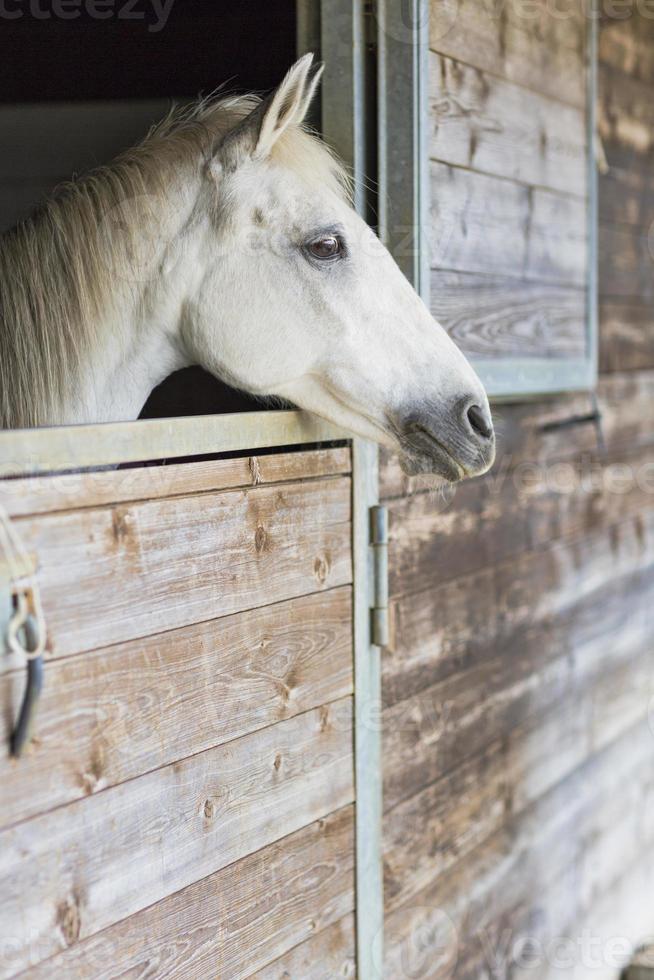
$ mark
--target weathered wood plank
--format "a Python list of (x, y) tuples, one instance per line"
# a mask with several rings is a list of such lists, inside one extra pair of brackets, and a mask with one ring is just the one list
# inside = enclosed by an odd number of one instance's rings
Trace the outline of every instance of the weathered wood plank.
[[(620, 752), (613, 755), (617, 768), (613, 779), (604, 778), (604, 794), (595, 800), (594, 810), (579, 813), (577, 824), (568, 831), (576, 847), (567, 867), (560, 865), (556, 877), (551, 872), (555, 868), (543, 852), (537, 865), (532, 867), (532, 885), (526, 885), (517, 880), (511, 907), (502, 892), (493, 897), (482, 935), (473, 936), (478, 950), (470, 949), (462, 976), (479, 976), (479, 943), (484, 933), (486, 955), (490, 945), (502, 958), (492, 965), (512, 971), (516, 964), (517, 952), (528, 937), (545, 951), (548, 944), (557, 943), (562, 963), (568, 966), (563, 976), (597, 976), (612, 980), (626, 964), (630, 954), (648, 933), (652, 916), (643, 915), (640, 906), (649, 906), (650, 883), (654, 868), (651, 828), (643, 826), (642, 813), (651, 790), (652, 758), (640, 758), (643, 770), (634, 769), (623, 744)], [(540, 978), (551, 977), (551, 960), (542, 951), (528, 973)], [(592, 793), (590, 787), (581, 785), (586, 800)], [(513, 943), (505, 943), (508, 924)], [(625, 771), (631, 775), (630, 782), (624, 778)]]
[[(64, 804), (353, 693), (351, 589), (347, 587), (184, 628), (48, 664), (33, 745), (17, 764), (5, 755), (0, 757), (0, 781), (3, 787), (0, 827)], [(5, 741), (23, 693), (24, 670), (0, 678), (0, 702), (4, 707)]]
[(400, 802), (385, 815), (383, 827), (384, 899), (386, 914), (407, 902), (499, 828), (506, 818), (509, 774), (504, 771), (506, 759), (501, 742), (493, 742), (480, 753), (465, 761), (443, 777), (418, 793)]
[(642, 4), (630, 10), (625, 9), (626, 17), (604, 17), (599, 34), (598, 59), (601, 71), (607, 68), (614, 68), (633, 79), (638, 80), (649, 86), (654, 86), (654, 34), (652, 30), (652, 20), (646, 5)]
[(600, 371), (607, 372), (635, 371), (654, 367), (654, 309), (652, 305), (617, 300), (605, 299), (600, 302), (600, 346), (599, 351)]
[(352, 978), (356, 977), (354, 916), (348, 916), (324, 930), (315, 937), (303, 943), (273, 963), (252, 975), (252, 980), (312, 980), (331, 980)]
[(576, 4), (568, 5), (563, 16), (547, 2), (532, 4), (479, 2), (479, 0), (432, 0), (430, 7), (430, 46), (433, 50), (485, 70), (582, 109), (586, 102), (585, 77), (585, 49), (586, 25), (581, 7)]
[(604, 224), (620, 226), (625, 225), (642, 228), (646, 234), (654, 219), (654, 179), (650, 172), (630, 170), (624, 170), (614, 166), (607, 173), (600, 175), (598, 189), (598, 218)]
[[(625, 645), (613, 659), (611, 648), (616, 636), (615, 631), (607, 633), (603, 650), (601, 638), (581, 649), (584, 662), (557, 704), (529, 718), (508, 733), (501, 731), (481, 752), (451, 769), (435, 782), (399, 804), (386, 815), (384, 824), (385, 886), (386, 904), (389, 909), (405, 903), (438, 875), (443, 873), (509, 820), (518, 818), (521, 811), (565, 780), (592, 756), (634, 728), (646, 715), (648, 698), (643, 696), (653, 666), (644, 629), (630, 656), (624, 658)], [(654, 747), (649, 767), (654, 774)], [(414, 860), (417, 853), (424, 857), (421, 861)], [(597, 663), (592, 662), (599, 649)]]
[(606, 460), (604, 467), (599, 460), (588, 459), (560, 462), (547, 467), (532, 466), (503, 473), (491, 474), (482, 480), (460, 485), (454, 496), (440, 500), (424, 493), (394, 500), (389, 505), (390, 533), (389, 537), (390, 583), (391, 594), (395, 596), (421, 591), (561, 538), (571, 538), (619, 523), (623, 519), (650, 508), (654, 481), (654, 454), (649, 451)]
[[(610, 586), (554, 616), (545, 616), (507, 634), (495, 648), (490, 644), (484, 658), (478, 650), (470, 667), (386, 708), (383, 715), (385, 737), (384, 766), (385, 807), (389, 809), (430, 783), (495, 739), (502, 738), (530, 715), (556, 704), (570, 686), (582, 682), (583, 675), (599, 665), (616, 664), (642, 655), (652, 631), (651, 574), (633, 597), (629, 593), (630, 579), (615, 588), (612, 600)], [(638, 693), (639, 711), (646, 712), (647, 696)], [(606, 730), (611, 727), (607, 716)], [(616, 697), (617, 710), (622, 710)]]
[[(499, 740), (486, 747), (483, 752), (457, 767), (438, 781), (399, 805), (385, 817), (385, 858), (387, 865), (386, 905), (388, 911), (411, 904), (415, 897), (439, 877), (451, 873), (459, 865), (464, 865), (474, 850), (504, 829), (520, 825), (522, 807), (515, 804), (517, 797), (525, 799), (522, 782), (524, 766), (520, 766), (522, 740), (531, 749), (532, 742), (540, 738), (548, 741), (549, 746), (564, 751), (564, 764), (559, 765), (557, 775), (564, 778), (586, 762), (590, 754), (586, 745), (584, 754), (575, 743), (576, 753), (568, 746), (550, 721), (565, 725), (564, 733), (570, 741), (580, 740), (573, 728), (575, 724), (574, 708), (564, 716), (560, 710), (539, 716), (537, 723), (516, 728), (506, 741)], [(549, 784), (544, 779), (539, 787), (544, 793), (558, 785), (555, 777)], [(451, 796), (459, 787), (464, 791), (462, 795)], [(424, 857), (419, 863), (414, 859), (417, 853)], [(552, 731), (558, 736), (554, 742), (550, 738)], [(405, 832), (403, 836), (400, 827), (404, 821)], [(538, 800), (538, 793), (530, 802)]]
[[(578, 929), (588, 920), (582, 914), (577, 878), (580, 862), (596, 860), (603, 850), (606, 823), (616, 819), (615, 809), (621, 809), (620, 821), (624, 842), (633, 836), (633, 827), (648, 789), (639, 783), (638, 772), (652, 765), (652, 740), (647, 728), (641, 724), (591, 759), (522, 814), (441, 875), (434, 878), (428, 886), (388, 916), (386, 934), (387, 970), (394, 976), (393, 967), (412, 945), (418, 930), (424, 941), (420, 949), (426, 977), (442, 975), (430, 972), (426, 964), (435, 963), (438, 952), (457, 956), (457, 977), (479, 977), (491, 969), (503, 971), (516, 968), (504, 960), (489, 960), (489, 954), (512, 955), (514, 940), (519, 941), (525, 929), (533, 938), (562, 935), (557, 929), (576, 917)], [(642, 847), (646, 842), (639, 834), (630, 849)], [(429, 932), (422, 927), (429, 921), (442, 927)], [(530, 919), (529, 911), (542, 910), (538, 920)]]
[[(572, 770), (574, 761), (582, 761), (593, 753), (604, 749), (641, 721), (644, 728), (652, 722), (651, 688), (652, 656), (646, 637), (652, 631), (651, 585), (634, 604), (623, 600), (622, 621), (618, 628), (611, 622), (604, 643), (599, 639), (585, 641), (579, 648), (579, 666), (575, 685), (562, 701), (561, 714), (567, 709), (570, 719), (567, 724), (562, 720), (556, 731), (551, 715), (545, 719), (545, 726), (531, 725), (527, 739), (513, 738), (509, 751), (519, 759), (523, 774), (520, 780), (521, 789), (514, 794), (513, 803), (516, 808), (529, 802)], [(654, 774), (654, 756), (649, 771)], [(545, 729), (549, 738), (542, 737)]]
[[(280, 960), (300, 964), (304, 949), (325, 952), (329, 963), (344, 962), (351, 956), (352, 919), (350, 913), (354, 905), (354, 807), (348, 806), (174, 894), (76, 945), (22, 975), (31, 980), (50, 980), (91, 977), (95, 980), (116, 980), (120, 977), (154, 975), (158, 978), (225, 977), (235, 980), (252, 976), (280, 977)], [(321, 976), (299, 972), (288, 976)]]
[(638, 521), (607, 534), (603, 529), (572, 547), (563, 542), (445, 583), (436, 588), (403, 596), (393, 601), (391, 638), (382, 662), (384, 703), (388, 705), (407, 699), (459, 672), (482, 665), (493, 651), (501, 650), (515, 632), (542, 622), (551, 649), (567, 641), (555, 622), (578, 604), (584, 604), (599, 589), (608, 590), (609, 607), (616, 601), (630, 609), (629, 590), (652, 585), (654, 578), (651, 568), (654, 556), (651, 542), (641, 540)]
[(599, 286), (600, 296), (634, 300), (651, 305), (654, 301), (654, 238), (648, 229), (633, 228), (600, 224), (598, 237), (599, 259), (601, 271)]
[(532, 185), (537, 185), (585, 198), (587, 189), (587, 160), (585, 111), (555, 102), (541, 94), (492, 76), (459, 61), (432, 52), (430, 59), (430, 104), (431, 124), (430, 157), (441, 162), (461, 166)]
[(10, 516), (22, 516), (53, 511), (76, 510), (138, 500), (149, 500), (207, 492), (344, 474), (351, 472), (350, 449), (344, 448), (326, 449), (249, 456), (204, 462), (132, 467), (108, 471), (54, 474), (50, 476), (33, 476), (0, 482), (0, 499)]
[[(317, 481), (167, 499), (16, 520), (16, 525), (28, 550), (38, 554), (40, 583), (48, 629), (48, 656), (55, 658), (202, 621), (351, 582), (351, 482), (346, 476)], [(5, 670), (12, 664), (6, 657)]]
[(618, 446), (641, 447), (652, 444), (651, 407), (654, 394), (654, 371), (648, 370), (618, 375), (609, 375), (601, 379), (599, 390), (599, 399), (602, 416), (602, 426), (608, 449)]
[(597, 109), (598, 128), (609, 167), (629, 171), (632, 175), (641, 174), (651, 177), (651, 162), (654, 151), (654, 106), (649, 85), (604, 64), (599, 73), (599, 87)]
[(535, 189), (510, 181), (431, 161), (430, 263), (432, 268), (524, 278), (581, 286), (585, 284), (587, 264), (586, 226), (588, 222), (584, 200), (545, 190)]
[(563, 358), (585, 356), (587, 347), (586, 334), (586, 295), (583, 289), (534, 282), (507, 277), (500, 277), (433, 270), (431, 274), (431, 311), (461, 349), (470, 357), (498, 358), (530, 356)]
[[(603, 65), (599, 75), (599, 96), (597, 105), (598, 129), (610, 174), (629, 174), (629, 183), (646, 187), (651, 180), (654, 155), (654, 110), (650, 85)], [(602, 273), (610, 273), (610, 266), (602, 267)]]
[(0, 976), (9, 976), (111, 926), (353, 801), (352, 728), (352, 700), (347, 698), (205, 752), (5, 830), (0, 835), (0, 918), (4, 939), (11, 939), (11, 963), (0, 969)]

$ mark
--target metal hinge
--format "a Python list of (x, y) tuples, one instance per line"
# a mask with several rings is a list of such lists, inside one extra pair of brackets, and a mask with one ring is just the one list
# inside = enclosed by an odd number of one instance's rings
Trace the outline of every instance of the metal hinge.
[(370, 508), (370, 541), (373, 558), (373, 595), (371, 613), (371, 643), (382, 648), (389, 643), (388, 574), (388, 512), (386, 507), (378, 505)]

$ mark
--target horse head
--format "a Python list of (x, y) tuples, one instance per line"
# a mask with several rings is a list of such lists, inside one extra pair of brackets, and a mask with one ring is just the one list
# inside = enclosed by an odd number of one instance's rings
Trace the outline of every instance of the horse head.
[(277, 396), (317, 414), (354, 433), (400, 452), (407, 472), (433, 472), (450, 481), (484, 472), (493, 463), (495, 442), (487, 396), (475, 372), (401, 272), (387, 249), (351, 205), (342, 169), (326, 146), (301, 128), (320, 77), (309, 54), (295, 64), (277, 90), (220, 139), (206, 169), (206, 184), (199, 208), (206, 226), (202, 249), (202, 270), (185, 320), (183, 337), (194, 359), (222, 379), (255, 395)]

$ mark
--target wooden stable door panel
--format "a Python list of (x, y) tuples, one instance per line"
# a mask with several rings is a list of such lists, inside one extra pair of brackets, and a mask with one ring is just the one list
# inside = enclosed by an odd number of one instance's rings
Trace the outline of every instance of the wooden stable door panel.
[[(192, 977), (246, 978), (255, 975), (282, 977), (278, 956), (297, 960), (326, 939), (331, 947), (352, 957), (351, 934), (345, 928), (354, 907), (354, 811), (350, 804), (206, 878), (81, 942), (23, 974), (31, 980), (67, 980), (85, 977), (101, 980), (120, 977), (152, 975), (169, 980), (188, 980)], [(309, 975), (303, 971), (286, 975), (304, 979)]]
[(0, 919), (6, 937), (17, 937), (9, 968), (0, 970), (5, 978), (61, 950), (65, 945), (94, 934), (353, 801), (352, 700), (346, 698), (158, 770), (0, 832)]
[(3, 505), (9, 514), (16, 517), (56, 511), (67, 511), (127, 502), (181, 496), (210, 491), (254, 487), (265, 484), (287, 483), (329, 476), (346, 475), (352, 471), (349, 447), (333, 449), (320, 449), (264, 455), (254, 455), (201, 462), (129, 467), (119, 469), (18, 478), (1, 485)]
[(327, 980), (333, 978), (352, 980), (356, 977), (355, 938), (355, 919), (353, 915), (349, 915), (327, 928), (266, 967), (251, 974), (252, 980), (292, 980), (297, 977), (303, 980)]
[(56, 658), (341, 585), (352, 582), (351, 547), (351, 483), (345, 476), (278, 486), (257, 486), (246, 490), (211, 492), (16, 520), (16, 525), (28, 550), (38, 556), (39, 578), (48, 625), (48, 656)]
[[(288, 961), (304, 962), (316, 948), (353, 970), (354, 855), (354, 676), (351, 453), (348, 447), (304, 452), (250, 455), (238, 459), (12, 479), (0, 483), (0, 496), (37, 567), (48, 630), (44, 687), (32, 743), (20, 759), (0, 758), (0, 976), (107, 978), (152, 971), (162, 977), (247, 977)], [(13, 657), (3, 656), (0, 686), (7, 739), (23, 690), (25, 670)]]
[[(17, 765), (3, 754), (0, 758), (0, 782), (3, 787), (0, 827), (87, 795), (353, 693), (351, 586), (344, 587), (109, 647), (47, 664), (45, 689), (40, 703), (37, 745)], [(0, 678), (0, 701), (14, 717), (24, 683), (23, 669)]]

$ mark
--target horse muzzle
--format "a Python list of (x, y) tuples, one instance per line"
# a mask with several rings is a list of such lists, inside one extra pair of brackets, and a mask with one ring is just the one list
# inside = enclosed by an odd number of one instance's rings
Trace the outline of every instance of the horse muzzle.
[(394, 425), (395, 431), (403, 453), (403, 467), (410, 476), (422, 473), (435, 474), (452, 483), (468, 477), (476, 476), (485, 472), (492, 466), (495, 456), (495, 436), (490, 412), (487, 403), (482, 405), (468, 398), (458, 400), (452, 407), (445, 409), (430, 405), (414, 407), (403, 413)]

